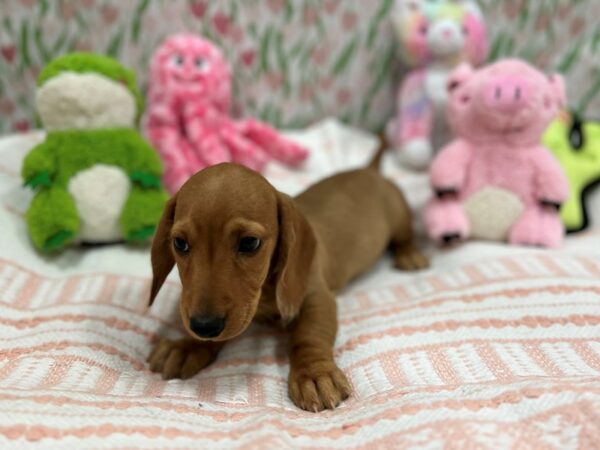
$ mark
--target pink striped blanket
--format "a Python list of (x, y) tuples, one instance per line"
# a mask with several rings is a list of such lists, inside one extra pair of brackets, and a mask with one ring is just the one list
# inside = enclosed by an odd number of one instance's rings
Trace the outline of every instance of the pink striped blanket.
[[(176, 336), (181, 333), (174, 309), (180, 289), (174, 272), (150, 312), (145, 308), (150, 272), (148, 251), (117, 246), (85, 250), (71, 249), (54, 258), (35, 255), (26, 234), (22, 216), (31, 195), (21, 187), (18, 174), (23, 155), (42, 138), (40, 134), (0, 139), (0, 448), (120, 448), (356, 448), (565, 449), (600, 448), (600, 229), (569, 237), (563, 250), (550, 251), (474, 242), (450, 251), (427, 248), (434, 267), (417, 275), (394, 272), (386, 258), (339, 296), (340, 327), (335, 358), (352, 383), (355, 394), (338, 409), (316, 415), (296, 409), (286, 395), (287, 364), (284, 336), (271, 328), (253, 327), (223, 351), (216, 363), (191, 380), (166, 382), (148, 370), (145, 361), (153, 340), (162, 335)], [(275, 164), (268, 168), (267, 176), (279, 188), (293, 195), (320, 177), (367, 161), (375, 143), (373, 138), (330, 120), (290, 135), (314, 151), (304, 170), (295, 173)], [(412, 205), (418, 210), (429, 195), (425, 176), (399, 170), (389, 156), (385, 172), (403, 186)]]

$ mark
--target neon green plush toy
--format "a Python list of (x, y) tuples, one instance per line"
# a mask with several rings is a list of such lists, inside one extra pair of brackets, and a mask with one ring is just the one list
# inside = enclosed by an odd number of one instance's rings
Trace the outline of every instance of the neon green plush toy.
[(561, 206), (561, 217), (568, 231), (573, 232), (585, 229), (589, 224), (589, 218), (586, 208), (586, 194), (600, 182), (600, 122), (582, 122), (577, 115), (566, 112), (562, 112), (554, 121), (545, 132), (543, 139), (545, 146), (549, 148), (559, 161), (563, 168), (568, 179), (570, 187), (570, 198)]
[(90, 53), (72, 53), (52, 60), (39, 75), (36, 103), (39, 115), (47, 134), (45, 141), (33, 148), (24, 160), (22, 174), (25, 184), (36, 191), (26, 216), (30, 236), (35, 246), (42, 251), (60, 250), (70, 243), (145, 242), (153, 235), (167, 197), (160, 183), (162, 168), (158, 155), (139, 134), (136, 128), (142, 109), (142, 99), (136, 85), (134, 74), (112, 58)]

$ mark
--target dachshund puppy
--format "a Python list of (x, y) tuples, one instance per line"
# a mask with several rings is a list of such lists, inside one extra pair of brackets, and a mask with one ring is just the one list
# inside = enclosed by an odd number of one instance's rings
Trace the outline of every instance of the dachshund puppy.
[(290, 333), (289, 346), (290, 369), (288, 383), (290, 399), (300, 408), (314, 412), (334, 408), (350, 395), (351, 388), (344, 374), (334, 363), (333, 347), (337, 329), (335, 294), (351, 280), (374, 264), (389, 246), (392, 250), (396, 267), (406, 270), (422, 269), (428, 265), (427, 259), (414, 248), (410, 210), (400, 190), (377, 172), (382, 148), (367, 168), (340, 173), (315, 184), (295, 199), (280, 193), (261, 175), (240, 165), (225, 163), (206, 168), (190, 178), (167, 204), (153, 242), (151, 254), (153, 278), (149, 303), (151, 304), (173, 266), (177, 265), (183, 288), (178, 309), (189, 337), (176, 340), (161, 339), (147, 359), (152, 371), (161, 373), (164, 379), (189, 378), (214, 361), (225, 342), (241, 334), (253, 320), (282, 323)]

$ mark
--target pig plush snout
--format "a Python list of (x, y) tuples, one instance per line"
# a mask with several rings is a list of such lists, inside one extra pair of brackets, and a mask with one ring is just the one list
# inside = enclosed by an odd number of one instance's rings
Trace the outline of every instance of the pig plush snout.
[(564, 82), (561, 76), (556, 74), (547, 76), (526, 62), (516, 59), (504, 59), (477, 70), (467, 65), (460, 65), (449, 78), (447, 87), (450, 98), (448, 105), (448, 118), (454, 133), (458, 136), (487, 142), (493, 136), (509, 139), (514, 143), (538, 143), (542, 133), (558, 112), (566, 104)]
[(512, 75), (493, 77), (484, 86), (483, 99), (485, 107), (495, 111), (510, 114), (517, 112), (528, 105), (531, 94), (531, 88), (529, 85), (528, 80), (524, 77)]

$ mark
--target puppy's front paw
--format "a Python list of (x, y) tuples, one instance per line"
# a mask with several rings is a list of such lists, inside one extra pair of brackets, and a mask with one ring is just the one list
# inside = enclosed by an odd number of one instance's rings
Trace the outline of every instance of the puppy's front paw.
[(395, 256), (395, 267), (401, 270), (411, 271), (423, 269), (429, 267), (429, 262), (427, 258), (415, 248), (410, 247), (403, 249), (397, 250)]
[(161, 373), (162, 378), (166, 380), (176, 378), (186, 379), (192, 377), (216, 359), (217, 352), (213, 349), (199, 342), (189, 339), (170, 340), (163, 337), (155, 347), (147, 359), (151, 371)]
[(288, 381), (289, 396), (296, 406), (307, 411), (314, 412), (318, 412), (324, 409), (334, 409), (339, 403), (347, 398), (351, 392), (351, 388), (343, 372), (337, 367), (333, 361), (321, 361), (307, 364), (291, 369)]

